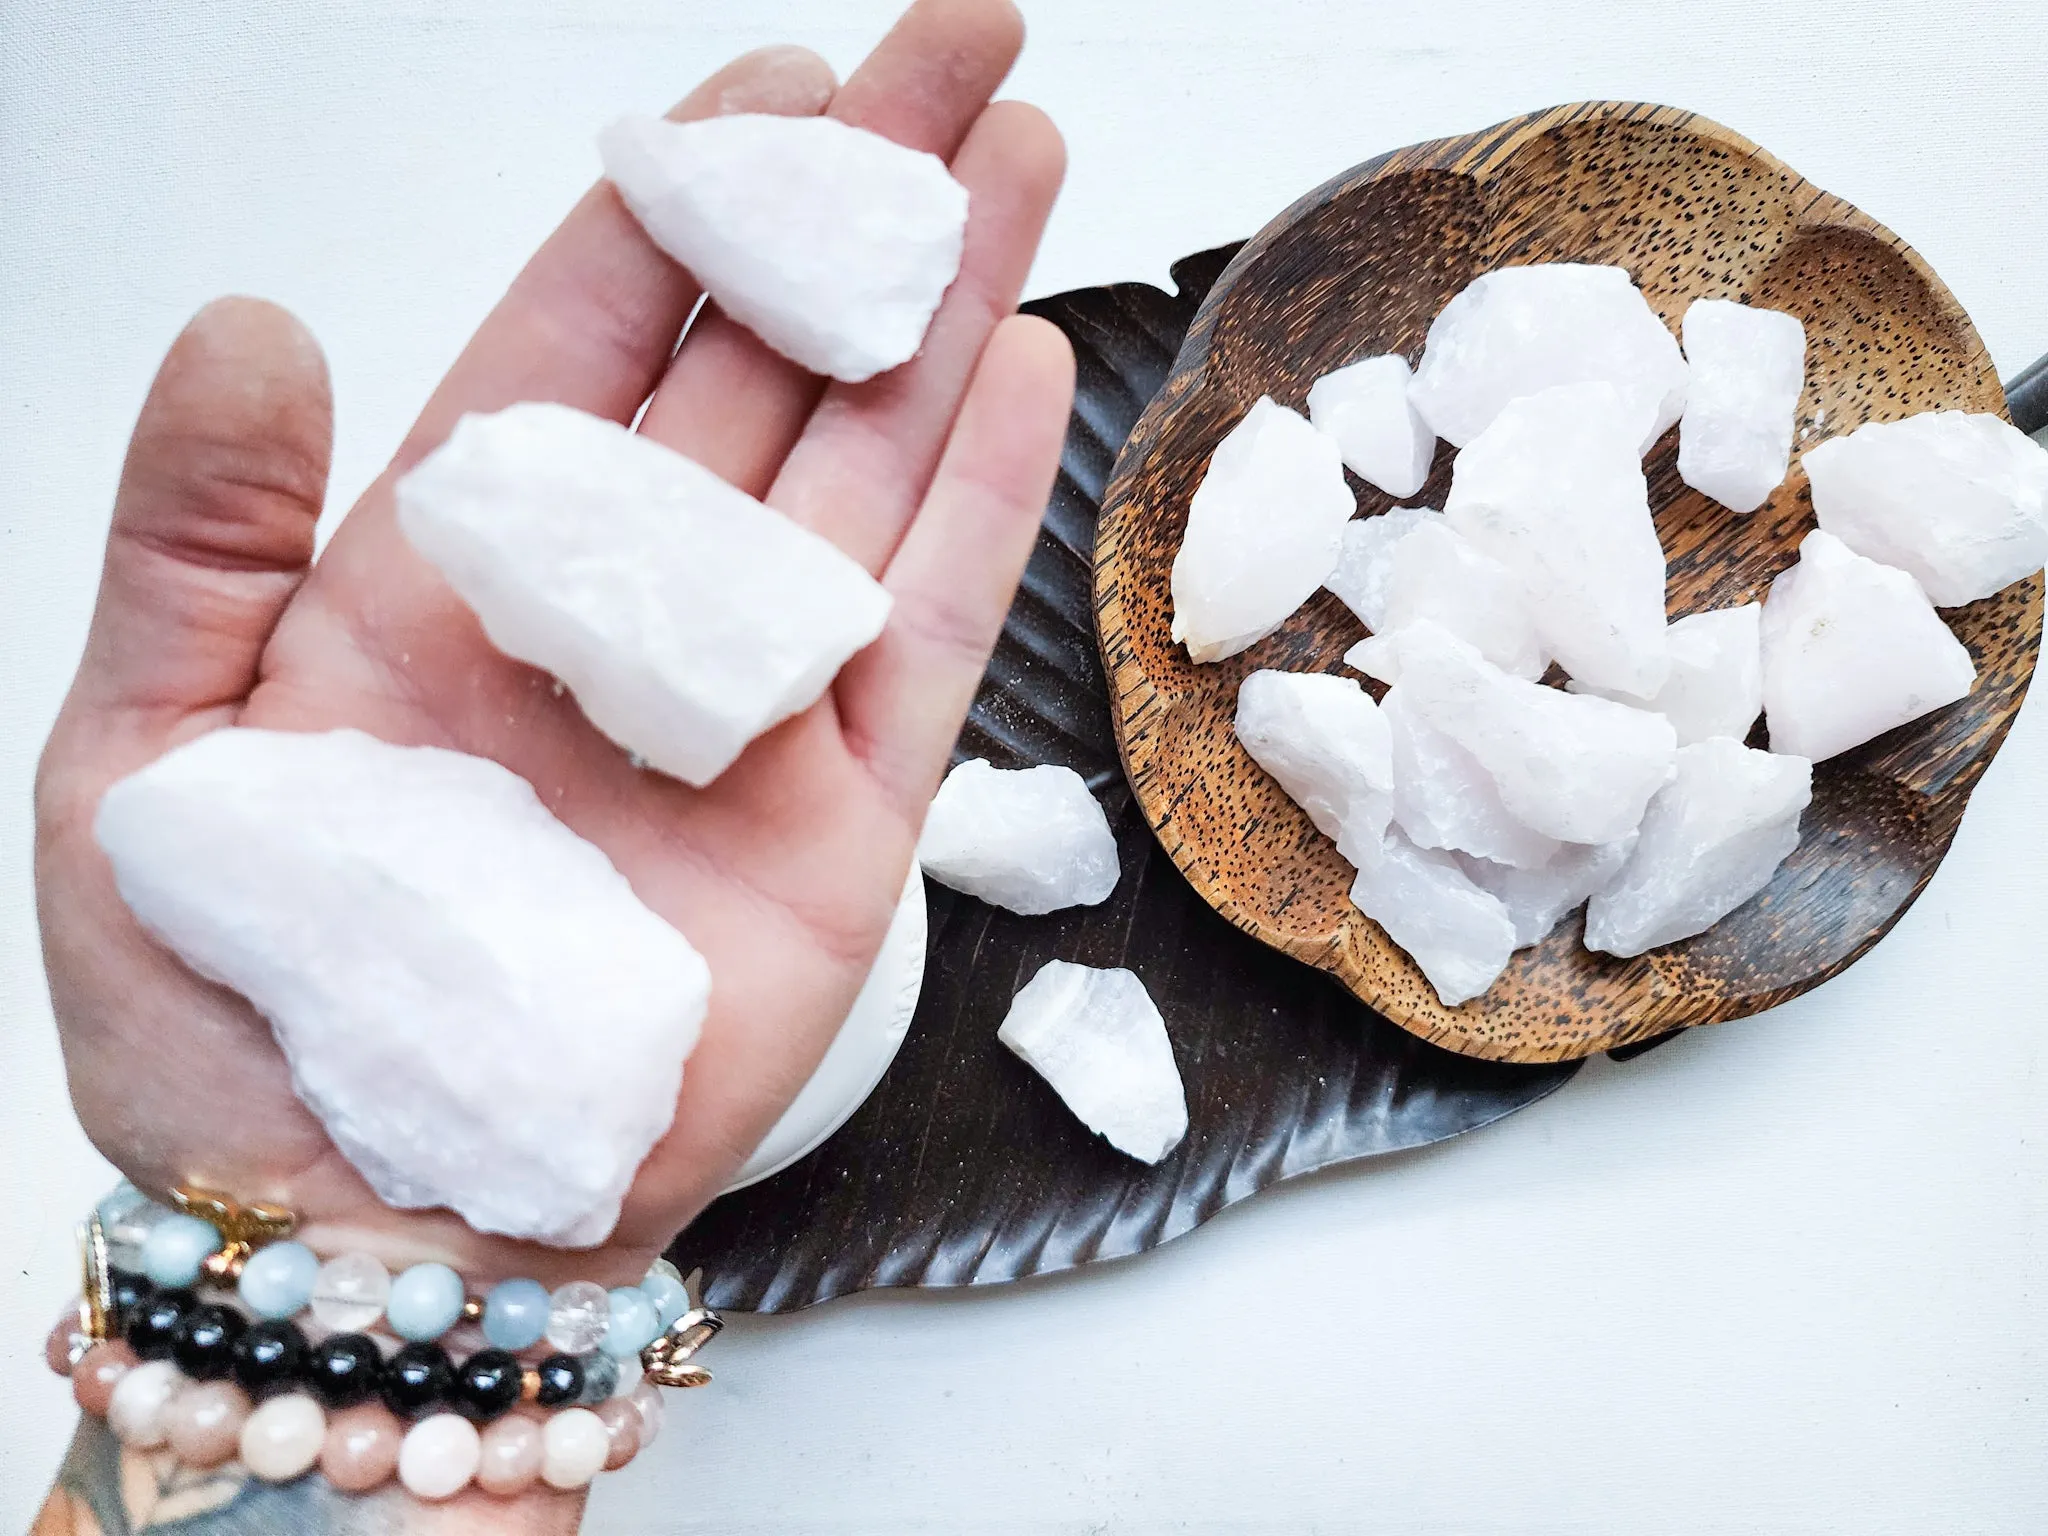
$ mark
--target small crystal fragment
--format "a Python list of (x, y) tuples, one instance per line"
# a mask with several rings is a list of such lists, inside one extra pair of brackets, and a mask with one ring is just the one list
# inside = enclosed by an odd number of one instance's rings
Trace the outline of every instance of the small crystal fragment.
[(1455, 1007), (1485, 992), (1505, 968), (1515, 947), (1515, 928), (1503, 903), (1474, 883), (1450, 854), (1418, 848), (1397, 828), (1392, 828), (1375, 854), (1359, 866), (1350, 899), (1414, 960), (1446, 1006)]
[(1474, 442), (1512, 401), (1562, 385), (1601, 381), (1627, 397), (1635, 458), (1646, 454), (1659, 436), (1680, 418), (1687, 395), (1687, 367), (1674, 337), (1623, 269), (1557, 262), (1505, 268), (1479, 277), (1444, 307), (1431, 326), (1410, 397), (1436, 433), (1461, 447)]
[(521, 403), (491, 415), (464, 415), (447, 441), (398, 482), (398, 522), (409, 541), (441, 571), (500, 651), (565, 679), (588, 718), (611, 739), (667, 773), (699, 787), (716, 778), (754, 737), (816, 702), (846, 660), (881, 634), (892, 600), (859, 564), (825, 540), (645, 435), (559, 404)]
[(814, 372), (858, 383), (915, 356), (943, 296), (960, 270), (969, 197), (941, 160), (827, 116), (728, 114), (682, 123), (632, 115), (613, 124), (598, 139), (605, 172), (651, 239), (693, 275), (719, 307), (778, 351)]
[(1516, 867), (1542, 867), (1559, 852), (1559, 841), (1533, 831), (1508, 811), (1492, 778), (1472, 754), (1429, 723), (1410, 700), (1404, 685), (1396, 685), (1386, 693), (1381, 709), (1390, 729), (1394, 775), (1393, 819), (1413, 843), (1422, 848), (1460, 851)]
[(1345, 465), (1369, 483), (1396, 498), (1414, 495), (1428, 478), (1437, 438), (1409, 401), (1411, 370), (1403, 357), (1391, 354), (1366, 359), (1325, 375), (1308, 391), (1307, 404), (1311, 423), (1339, 445)]
[(1593, 696), (1575, 695), (1507, 675), (1463, 642), (1434, 625), (1423, 624), (1401, 631), (1401, 693), (1425, 720), (1468, 753), (1495, 784), (1507, 813), (1539, 834), (1565, 842), (1595, 844), (1618, 840), (1638, 825), (1647, 804), (1669, 775), (1676, 746), (1674, 729), (1663, 717)]
[(1772, 750), (1819, 762), (1967, 696), (1976, 673), (1967, 649), (1951, 634), (1911, 575), (1857, 554), (1827, 530), (1814, 530), (1801, 542), (1799, 563), (1775, 579), (1763, 609), (1761, 633), (1764, 702)]
[(1417, 507), (1397, 507), (1378, 515), (1355, 518), (1343, 526), (1338, 564), (1323, 583), (1375, 634), (1384, 627), (1386, 599), (1394, 549), (1416, 528), (1432, 523), (1443, 524), (1443, 513), (1433, 509)]
[(646, 907), (604, 853), (552, 817), (527, 784), (494, 762), (432, 747), (394, 747), (359, 732), (295, 733), (230, 727), (195, 738), (115, 785), (104, 795), (94, 829), (122, 896), (139, 920), (200, 975), (240, 991), (269, 1022), (291, 1067), (294, 1088), (382, 1201), (404, 1209), (448, 1205), (478, 1230), (584, 1247), (609, 1235), (639, 1163), (672, 1122), (684, 1061), (695, 1044), (711, 988), (706, 964), (680, 933)]
[(1804, 389), (1806, 342), (1804, 326), (1794, 315), (1719, 299), (1700, 299), (1689, 305), (1681, 328), (1691, 378), (1682, 422), (1678, 467), (1683, 482), (1739, 514), (1754, 512), (1786, 478), (1798, 404)]
[(1162, 1017), (1137, 975), (1126, 969), (1100, 969), (1054, 960), (1044, 965), (1015, 997), (997, 1036), (1004, 1045), (1040, 1074), (1082, 1122), (1127, 1155), (1156, 1165), (1181, 1141), (1189, 1125), (1184, 1090)]
[(1297, 414), (1262, 397), (1220, 443), (1191, 502), (1184, 538), (1172, 567), (1173, 639), (1185, 643), (1193, 662), (1213, 662), (1242, 651), (1274, 631), (1330, 576), (1337, 561), (1343, 528), (1357, 507), (1345, 480), (1337, 445)]
[(1671, 672), (1663, 688), (1650, 699), (1637, 699), (1615, 692), (1588, 688), (1574, 680), (1567, 685), (1571, 692), (1593, 694), (1660, 714), (1672, 722), (1680, 747), (1718, 736), (1744, 739), (1762, 711), (1761, 627), (1762, 605), (1751, 603), (1732, 608), (1691, 615), (1669, 625)]
[(1802, 456), (1819, 525), (1857, 553), (1913, 575), (1936, 607), (1954, 607), (1982, 599), (2040, 570), (2048, 556), (2048, 451), (1996, 415), (1942, 411), (1891, 422), (1868, 422), (1847, 436), (1820, 443)]
[(1361, 848), (1376, 847), (1390, 817), (1393, 776), (1390, 729), (1378, 706), (1357, 682), (1332, 675), (1260, 670), (1246, 677), (1238, 691), (1235, 730), (1250, 755), (1308, 815), (1316, 827), (1355, 865)]
[(1532, 619), (1548, 653), (1581, 683), (1647, 698), (1661, 689), (1669, 669), (1665, 611), (1666, 567), (1636, 449), (1634, 411), (1609, 385), (1595, 382), (1559, 388), (1509, 403), (1457, 458), (1445, 513), (1452, 527), (1516, 574), (1524, 587)]
[(1613, 880), (1624, 866), (1639, 836), (1634, 830), (1621, 839), (1602, 845), (1565, 844), (1544, 866), (1524, 870), (1461, 854), (1459, 864), (1474, 883), (1501, 901), (1515, 929), (1516, 950), (1540, 944), (1568, 914)]
[(1417, 527), (1393, 546), (1388, 562), (1382, 629), (1345, 656), (1347, 664), (1389, 683), (1399, 680), (1398, 649), (1391, 636), (1417, 623), (1432, 622), (1474, 646), (1487, 659), (1514, 676), (1532, 680), (1541, 677), (1549, 664), (1517, 577), (1498, 561), (1484, 554), (1446, 523), (1433, 519)]
[(1063, 766), (1041, 765), (1021, 770), (999, 770), (980, 758), (953, 767), (933, 800), (918, 847), (919, 863), (928, 876), (951, 888), (1023, 915), (1038, 915), (1069, 907), (1097, 905), (1113, 892), (1120, 874), (1117, 846), (1104, 812), (1079, 774)]
[(1752, 750), (1725, 736), (1680, 749), (1675, 777), (1650, 804), (1634, 851), (1618, 877), (1591, 898), (1584, 938), (1588, 948), (1628, 958), (1700, 933), (1760, 892), (1798, 843), (1800, 815), (1811, 800), (1812, 763), (1804, 758)]

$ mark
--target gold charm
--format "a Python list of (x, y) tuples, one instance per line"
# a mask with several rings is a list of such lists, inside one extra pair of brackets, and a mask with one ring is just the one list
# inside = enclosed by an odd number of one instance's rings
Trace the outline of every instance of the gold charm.
[(687, 1362), (723, 1329), (722, 1317), (703, 1305), (700, 1288), (702, 1272), (700, 1268), (683, 1281), (689, 1308), (672, 1323), (666, 1332), (643, 1349), (640, 1356), (646, 1379), (658, 1386), (692, 1388), (708, 1385), (714, 1379), (705, 1368)]
[(112, 1287), (105, 1232), (96, 1208), (90, 1218), (79, 1229), (82, 1274), (81, 1297), (79, 1310), (81, 1331), (95, 1343), (111, 1337), (113, 1304)]
[(180, 1186), (171, 1191), (172, 1201), (180, 1212), (208, 1222), (222, 1235), (223, 1247), (205, 1261), (205, 1271), (214, 1281), (226, 1283), (238, 1279), (250, 1255), (260, 1246), (289, 1237), (297, 1224), (294, 1214), (285, 1208), (262, 1204), (240, 1205), (222, 1194), (194, 1186)]

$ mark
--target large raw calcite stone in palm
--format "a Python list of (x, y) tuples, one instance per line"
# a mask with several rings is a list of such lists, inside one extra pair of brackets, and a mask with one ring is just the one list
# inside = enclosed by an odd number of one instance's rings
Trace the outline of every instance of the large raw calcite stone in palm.
[(1193, 662), (1213, 662), (1240, 652), (1276, 630), (1330, 576), (1338, 558), (1343, 528), (1357, 510), (1335, 443), (1294, 412), (1262, 397), (1217, 447), (1190, 506), (1185, 533), (1171, 570), (1172, 639), (1184, 643)]
[(1822, 762), (1968, 695), (1975, 681), (1974, 663), (1910, 575), (1857, 554), (1826, 530), (1814, 530), (1801, 542), (1799, 563), (1775, 579), (1762, 611), (1761, 634), (1764, 704), (1772, 750)]
[(1953, 607), (1979, 600), (2041, 569), (2048, 556), (2048, 451), (1998, 416), (1947, 411), (1864, 425), (1851, 434), (1819, 444), (1802, 456), (1819, 525), (1857, 553), (1912, 574), (1936, 606)]
[(1420, 849), (1457, 851), (1520, 868), (1542, 867), (1560, 851), (1560, 840), (1537, 833), (1509, 811), (1492, 776), (1473, 754), (1430, 723), (1403, 684), (1389, 689), (1381, 705), (1390, 730), (1394, 776), (1393, 820)]
[(1103, 811), (1078, 772), (1060, 765), (1041, 765), (1021, 770), (998, 770), (985, 760), (973, 758), (951, 769), (930, 806), (917, 851), (924, 873), (948, 887), (1023, 915), (1038, 915), (1073, 906), (1099, 904), (1115, 890), (1120, 868), (1116, 843)]
[(525, 402), (490, 415), (465, 415), (445, 443), (399, 481), (396, 496), (399, 527), (475, 612), (492, 643), (514, 658), (549, 671), (569, 687), (593, 725), (656, 768), (699, 787), (718, 777), (754, 737), (814, 704), (848, 658), (878, 637), (892, 601), (865, 569), (826, 540), (749, 497), (677, 452), (609, 421), (561, 405)]
[(1516, 950), (1540, 944), (1570, 912), (1607, 886), (1623, 868), (1639, 836), (1634, 830), (1622, 839), (1599, 845), (1564, 844), (1547, 863), (1532, 869), (1520, 869), (1461, 854), (1459, 864), (1475, 884), (1501, 901), (1515, 929)]
[(1445, 522), (1441, 511), (1421, 507), (1397, 507), (1377, 515), (1354, 518), (1342, 528), (1338, 562), (1324, 583), (1375, 634), (1385, 627), (1387, 598), (1392, 575), (1394, 550), (1419, 526)]
[(1402, 356), (1391, 354), (1368, 358), (1325, 375), (1311, 387), (1306, 401), (1311, 423), (1338, 443), (1345, 465), (1374, 487), (1400, 498), (1414, 495), (1428, 478), (1437, 438), (1409, 400), (1412, 372)]
[(1664, 715), (1672, 724), (1681, 747), (1714, 737), (1745, 738), (1762, 710), (1761, 605), (1753, 603), (1688, 616), (1670, 624), (1668, 634), (1672, 668), (1664, 686), (1649, 699), (1638, 699), (1616, 692), (1591, 689), (1575, 680), (1567, 685), (1572, 692), (1592, 693)]
[(858, 383), (914, 357), (961, 262), (969, 198), (941, 160), (829, 117), (731, 114), (682, 123), (631, 115), (606, 128), (598, 143), (606, 174), (654, 242), (691, 272), (718, 306), (778, 351), (814, 372)]
[(448, 1206), (478, 1230), (570, 1246), (593, 1246), (609, 1236), (638, 1165), (671, 1124), (685, 1060), (696, 1043), (711, 987), (707, 966), (685, 938), (645, 906), (602, 852), (554, 819), (527, 784), (494, 762), (432, 747), (395, 747), (353, 730), (308, 734), (226, 728), (191, 741), (107, 790), (94, 825), (122, 896), (141, 923), (199, 974), (242, 993), (271, 1024), (299, 1094), (382, 1201), (401, 1208)]
[(1480, 551), (1441, 519), (1430, 519), (1399, 540), (1390, 551), (1382, 611), (1383, 629), (1347, 652), (1346, 664), (1388, 683), (1399, 680), (1399, 649), (1393, 637), (1405, 628), (1424, 622), (1434, 623), (1472, 645), (1490, 661), (1512, 675), (1534, 680), (1547, 671), (1548, 661), (1518, 578), (1505, 566)]
[(1504, 268), (1477, 278), (1446, 305), (1432, 324), (1411, 392), (1413, 402), (1438, 435), (1463, 448), (1479, 437), (1511, 402), (1563, 385), (1600, 381), (1619, 391), (1629, 403), (1637, 459), (1682, 415), (1687, 393), (1687, 366), (1674, 337), (1624, 270), (1617, 267), (1556, 263)]
[(1100, 969), (1056, 960), (1047, 962), (1016, 995), (997, 1036), (1002, 1043), (1044, 1077), (1078, 1118), (1120, 1150), (1146, 1163), (1156, 1164), (1181, 1142), (1189, 1125), (1184, 1090), (1162, 1017), (1139, 978), (1127, 969)]
[(1587, 947), (1626, 958), (1701, 933), (1762, 890), (1799, 841), (1799, 818), (1811, 799), (1812, 763), (1805, 758), (1751, 750), (1731, 738), (1715, 738), (1679, 750), (1674, 778), (1651, 803), (1632, 854), (1618, 876), (1591, 898), (1585, 933)]
[(1419, 848), (1397, 828), (1392, 828), (1372, 855), (1359, 865), (1350, 899), (1414, 960), (1446, 1006), (1456, 1006), (1486, 991), (1503, 971), (1515, 947), (1515, 928), (1503, 903), (1473, 882), (1452, 854)]
[(1400, 692), (1425, 721), (1468, 753), (1493, 782), (1508, 814), (1537, 833), (1566, 843), (1599, 844), (1623, 838), (1638, 825), (1649, 801), (1669, 776), (1676, 747), (1675, 731), (1664, 717), (1593, 696), (1575, 695), (1510, 676), (1438, 626), (1422, 624), (1398, 633), (1402, 651)]
[(1684, 482), (1741, 515), (1755, 511), (1786, 478), (1798, 404), (1804, 389), (1806, 341), (1803, 323), (1792, 315), (1724, 300), (1700, 299), (1689, 306), (1681, 328), (1691, 377), (1682, 421), (1678, 467)]
[(1260, 670), (1249, 675), (1238, 688), (1235, 732), (1249, 753), (1354, 865), (1361, 861), (1361, 849), (1378, 846), (1391, 814), (1393, 772), (1390, 728), (1377, 705), (1356, 681), (1331, 675)]
[(1591, 686), (1648, 698), (1662, 687), (1669, 669), (1665, 609), (1666, 564), (1649, 506), (1647, 486), (1636, 449), (1638, 410), (1606, 383), (1568, 385), (1512, 402), (1458, 455), (1445, 511), (1451, 526), (1519, 576), (1544, 647), (1573, 677)]

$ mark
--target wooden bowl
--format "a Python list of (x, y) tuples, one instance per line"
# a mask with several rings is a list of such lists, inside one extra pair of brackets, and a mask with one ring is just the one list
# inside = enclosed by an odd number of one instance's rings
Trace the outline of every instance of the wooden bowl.
[[(1358, 358), (1393, 351), (1418, 360), (1430, 320), (1473, 277), (1498, 267), (1556, 260), (1622, 265), (1673, 329), (1696, 297), (1734, 298), (1795, 313), (1806, 324), (1810, 352), (1792, 476), (1758, 513), (1739, 518), (1679, 482), (1674, 430), (1646, 462), (1674, 617), (1762, 598), (1815, 522), (1797, 452), (1864, 422), (1945, 408), (2005, 414), (2004, 391), (1969, 318), (1925, 262), (1893, 234), (1729, 130), (1675, 109), (1582, 102), (1374, 159), (1302, 198), (1241, 249), (1203, 302), (1172, 372), (1116, 461), (1095, 543), (1097, 619), (1124, 768), (1161, 844), (1204, 899), (1244, 931), (1332, 976), (1396, 1023), (1451, 1050), (1511, 1062), (1560, 1061), (1773, 1007), (1834, 976), (1873, 946), (1925, 886), (1952, 839), (1968, 796), (2010, 727), (2036, 662), (2042, 629), (2042, 577), (1945, 615), (1980, 669), (1970, 698), (1818, 766), (1800, 845), (1761, 895), (1697, 938), (1626, 961), (1586, 952), (1577, 916), (1514, 961), (1484, 998), (1445, 1008), (1415, 966), (1347, 899), (1352, 870), (1236, 742), (1232, 726), (1238, 682), (1258, 668), (1335, 672), (1363, 629), (1335, 597), (1321, 592), (1267, 640), (1222, 663), (1194, 666), (1170, 637), (1169, 573), (1192, 497), (1217, 443), (1262, 393), (1300, 411), (1316, 378)], [(1453, 450), (1442, 444), (1429, 482), (1412, 503), (1442, 506)], [(1362, 514), (1384, 511), (1393, 500), (1355, 480)]]

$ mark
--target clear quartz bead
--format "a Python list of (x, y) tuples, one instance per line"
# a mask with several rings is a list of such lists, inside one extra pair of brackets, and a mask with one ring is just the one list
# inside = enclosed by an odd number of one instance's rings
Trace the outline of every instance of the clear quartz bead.
[(152, 1202), (125, 1179), (99, 1203), (97, 1210), (107, 1242), (108, 1262), (112, 1267), (139, 1273), (143, 1245), (156, 1222), (170, 1213), (163, 1207)]
[(332, 1332), (359, 1332), (371, 1326), (383, 1315), (393, 1285), (388, 1269), (374, 1256), (361, 1252), (348, 1252), (324, 1263), (317, 1274), (310, 1299), (310, 1308), (315, 1321)]
[(596, 1349), (610, 1327), (610, 1300), (608, 1290), (591, 1281), (575, 1281), (557, 1288), (551, 1295), (546, 1340), (553, 1348), (567, 1354), (583, 1356)]

